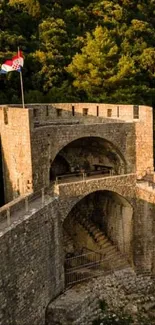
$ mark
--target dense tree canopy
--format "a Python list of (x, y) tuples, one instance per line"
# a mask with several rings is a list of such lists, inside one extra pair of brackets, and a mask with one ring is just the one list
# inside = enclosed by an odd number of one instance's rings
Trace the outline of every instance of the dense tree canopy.
[[(75, 101), (87, 101), (133, 103), (155, 105), (155, 0), (149, 0), (64, 0), (1, 0), (0, 5), (0, 64), (15, 54), (18, 46), (23, 50), (25, 61), (23, 73), (26, 102)], [(17, 72), (12, 72), (6, 75), (0, 75), (0, 103), (15, 103), (20, 102), (20, 80)]]

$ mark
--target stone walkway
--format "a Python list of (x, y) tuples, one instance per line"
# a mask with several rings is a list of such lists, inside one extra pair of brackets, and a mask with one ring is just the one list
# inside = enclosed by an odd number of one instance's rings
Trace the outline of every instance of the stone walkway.
[[(29, 202), (28, 212), (27, 210), (26, 212), (26, 208), (27, 207), (23, 206), (12, 213), (11, 212), (9, 216), (4, 219), (3, 215), (1, 218), (1, 210), (0, 213), (0, 236), (2, 236), (3, 232), (10, 228), (11, 226), (19, 223), (23, 220), (28, 218), (32, 215), (42, 207), (43, 207), (41, 194), (37, 199), (36, 197)], [(82, 177), (84, 176), (81, 175), (81, 176), (65, 178), (61, 180), (58, 181), (60, 182), (56, 185), (59, 185), (77, 182), (82, 182), (86, 180), (90, 180), (103, 179), (105, 178), (121, 176), (121, 175), (114, 175), (112, 176), (108, 174), (101, 174), (103, 173), (95, 175)], [(47, 195), (45, 195), (45, 200), (44, 205), (48, 204), (54, 200), (56, 196), (50, 194), (51, 187), (50, 189), (49, 187), (49, 191)], [(10, 202), (13, 206), (13, 202), (14, 201)], [(3, 206), (1, 209), (2, 209), (3, 212)], [(19, 196), (19, 200), (20, 202), (20, 198)], [(23, 199), (21, 196), (21, 200)], [(123, 175), (124, 176), (128, 175), (126, 174), (127, 175)], [(8, 205), (9, 207), (9, 202)], [(4, 208), (5, 210), (5, 205)]]
[[(0, 221), (0, 237), (6, 229), (9, 229), (14, 223), (14, 225), (19, 223), (23, 220), (28, 218), (32, 215), (37, 211), (43, 207), (41, 194), (40, 197), (32, 199), (29, 203), (28, 206), (28, 211), (26, 211), (26, 206), (23, 207), (10, 214), (10, 216), (4, 220), (4, 219)], [(63, 184), (67, 183), (78, 182), (91, 179), (103, 178), (111, 175), (99, 174), (98, 175), (88, 176), (84, 178), (81, 176), (70, 177), (59, 180), (59, 184)], [(52, 198), (52, 196), (48, 194), (46, 195), (45, 196), (45, 200), (44, 205), (45, 205), (53, 201), (55, 199), (54, 195)]]
[(7, 219), (0, 222), (0, 236), (2, 236), (4, 232), (5, 231), (10, 230), (10, 228), (14, 225), (18, 224), (24, 220), (28, 219), (28, 218), (34, 214), (44, 206), (47, 205), (52, 202), (55, 198), (56, 197), (50, 197), (49, 195), (45, 195), (45, 200), (43, 205), (42, 202), (42, 198), (41, 196), (29, 202), (28, 209), (28, 211), (26, 211), (26, 208), (23, 208), (19, 209), (10, 215), (10, 226), (8, 223)]

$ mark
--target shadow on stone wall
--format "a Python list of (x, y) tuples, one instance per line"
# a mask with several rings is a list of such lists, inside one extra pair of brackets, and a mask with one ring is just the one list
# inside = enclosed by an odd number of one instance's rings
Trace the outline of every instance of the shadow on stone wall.
[[(0, 194), (0, 206), (2, 206), (7, 203), (13, 200), (14, 198), (14, 190), (12, 184), (12, 180), (11, 182), (9, 170), (5, 159), (4, 152), (1, 142), (1, 139), (0, 141)], [(17, 198), (17, 195), (16, 196)]]
[[(61, 149), (51, 164), (51, 174), (57, 176), (61, 176), (69, 174), (71, 175), (77, 172), (86, 172), (87, 176), (100, 174), (108, 174), (113, 175), (126, 174), (127, 170), (127, 163), (124, 157), (118, 148), (109, 141), (103, 138), (95, 136), (86, 137), (82, 137), (76, 140), (72, 141)], [(50, 177), (50, 181), (54, 179)]]

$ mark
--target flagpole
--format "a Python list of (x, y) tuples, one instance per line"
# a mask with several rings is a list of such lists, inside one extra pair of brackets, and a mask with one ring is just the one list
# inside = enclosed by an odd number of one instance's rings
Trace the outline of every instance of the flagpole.
[[(20, 73), (20, 77), (21, 89), (22, 103), (23, 108), (25, 108), (24, 95), (23, 84), (22, 71), (21, 69)], [(18, 48), (18, 57), (19, 55), (19, 46)]]
[(24, 97), (23, 84), (22, 71), (20, 71), (20, 78), (21, 88), (22, 102), (23, 108), (25, 108)]

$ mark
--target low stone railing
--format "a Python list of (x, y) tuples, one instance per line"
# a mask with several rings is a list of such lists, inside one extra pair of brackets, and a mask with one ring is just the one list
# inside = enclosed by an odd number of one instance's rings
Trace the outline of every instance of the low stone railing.
[(106, 190), (117, 192), (117, 191), (121, 186), (121, 191), (120, 195), (125, 196), (132, 191), (132, 195), (136, 186), (136, 176), (135, 172), (130, 174), (116, 175), (103, 175), (97, 178), (90, 178), (90, 177), (79, 180), (71, 180), (70, 182), (66, 181), (60, 183), (56, 183), (55, 188), (55, 193), (60, 196), (67, 196), (65, 197), (73, 196), (86, 195), (94, 191), (101, 190), (103, 189)]
[[(99, 176), (97, 177), (100, 178), (112, 176), (116, 176), (114, 173), (113, 169), (112, 169), (107, 172), (103, 172), (102, 170), (96, 171), (90, 171), (78, 172), (67, 174), (60, 176), (56, 176), (56, 180), (55, 183), (56, 185), (68, 182), (84, 181), (92, 179), (97, 179), (93, 177), (95, 176)], [(74, 180), (75, 177), (77, 177), (78, 178)]]
[(40, 199), (41, 206), (43, 207), (45, 204), (45, 195), (48, 194), (53, 194), (54, 192), (54, 184), (56, 183), (52, 183), (50, 187), (43, 188), (35, 192), (28, 194), (23, 195), (16, 199), (6, 204), (0, 208), (0, 232), (3, 227), (5, 228), (10, 226), (13, 222), (14, 221), (13, 218), (18, 211), (22, 211), (21, 213), (22, 215), (28, 213), (29, 213), (30, 209), (31, 209), (31, 205), (35, 200)]
[[(49, 194), (53, 196), (53, 197), (58, 196), (70, 196), (75, 195), (75, 196), (88, 193), (92, 191), (92, 189), (97, 190), (101, 189), (101, 185), (105, 182), (105, 189), (113, 190), (117, 189), (117, 184), (118, 180), (122, 180), (122, 184), (124, 187), (124, 178), (126, 178), (126, 181), (133, 184), (136, 183), (136, 178), (135, 174), (117, 175), (103, 175), (97, 178), (86, 177), (85, 173), (80, 174), (81, 180), (76, 180), (70, 179), (72, 180), (66, 182), (65, 178), (59, 184), (60, 178), (57, 178), (56, 181), (51, 183), (49, 187), (43, 188), (35, 192), (21, 196), (18, 198), (8, 203), (0, 208), (0, 232), (4, 228), (8, 227), (14, 222), (13, 218), (17, 212), (22, 211), (21, 215), (29, 213), (32, 204), (35, 200), (40, 199), (40, 206), (44, 207), (45, 201), (45, 196)], [(109, 187), (109, 183), (110, 179), (113, 179), (112, 186)]]

